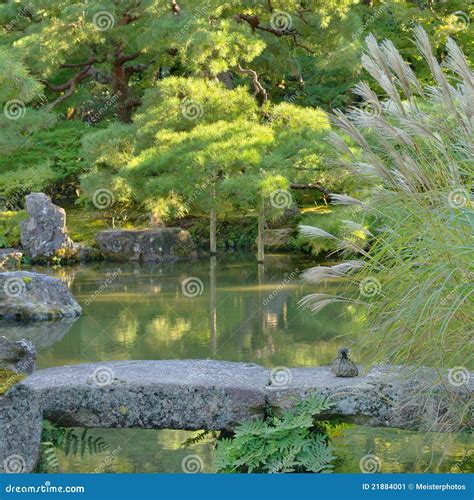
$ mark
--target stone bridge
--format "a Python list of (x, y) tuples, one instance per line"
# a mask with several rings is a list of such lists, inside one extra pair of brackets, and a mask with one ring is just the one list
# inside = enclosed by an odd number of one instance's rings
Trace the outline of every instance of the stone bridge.
[[(297, 400), (316, 394), (329, 397), (335, 405), (325, 417), (339, 416), (353, 422), (373, 426), (384, 426), (417, 429), (432, 424), (454, 404), (463, 404), (472, 398), (474, 378), (468, 376), (466, 384), (455, 386), (437, 378), (432, 370), (412, 370), (395, 367), (379, 367), (353, 378), (336, 378), (328, 367), (288, 369), (284, 368), (271, 370), (255, 364), (202, 360), (165, 360), (161, 361), (123, 361), (65, 366), (37, 371), (11, 389), (0, 400), (0, 470), (9, 472), (6, 466), (13, 458), (20, 461), (22, 472), (28, 472), (34, 469), (39, 453), (42, 419), (46, 418), (62, 426), (171, 429), (206, 429), (213, 430), (230, 429), (238, 422), (246, 419), (264, 416), (265, 408), (270, 405), (277, 411), (291, 407)], [(427, 380), (449, 391), (432, 390), (428, 399), (420, 398), (420, 389)]]

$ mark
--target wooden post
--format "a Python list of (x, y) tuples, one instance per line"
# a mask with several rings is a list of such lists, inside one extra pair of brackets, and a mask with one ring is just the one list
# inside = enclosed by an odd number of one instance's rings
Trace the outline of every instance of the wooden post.
[(257, 260), (259, 264), (264, 264), (264, 240), (265, 220), (264, 203), (262, 198), (259, 210), (258, 221), (258, 226), (257, 249)]

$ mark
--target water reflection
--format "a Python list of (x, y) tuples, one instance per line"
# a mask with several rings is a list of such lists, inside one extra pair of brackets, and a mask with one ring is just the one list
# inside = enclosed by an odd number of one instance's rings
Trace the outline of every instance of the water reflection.
[[(378, 457), (381, 467), (380, 472), (420, 472), (444, 473), (474, 472), (474, 467), (470, 437), (467, 433), (459, 435), (447, 434), (440, 435), (412, 432), (393, 429), (371, 428), (350, 425), (344, 432), (332, 441), (337, 459), (334, 472), (351, 473), (360, 473), (359, 464), (361, 458), (370, 453)], [(91, 435), (104, 438), (110, 450), (95, 456), (76, 457), (60, 455), (60, 461), (63, 472), (110, 472), (123, 473), (182, 472), (182, 462), (185, 457), (191, 454), (200, 456), (203, 466), (202, 472), (213, 472), (212, 451), (212, 441), (208, 439), (188, 448), (183, 448), (181, 443), (198, 433), (177, 430), (93, 429)], [(119, 451), (112, 454), (115, 449)]]
[[(253, 361), (264, 365), (303, 366), (327, 364), (333, 359), (342, 341), (338, 337), (349, 332), (352, 319), (351, 312), (337, 305), (328, 308), (316, 317), (306, 310), (299, 308), (297, 302), (309, 289), (302, 285), (295, 270), (307, 268), (312, 262), (292, 256), (275, 256), (269, 258), (264, 267), (256, 264), (253, 256), (234, 256), (165, 266), (122, 263), (118, 264), (106, 263), (57, 270), (61, 277), (70, 281), (72, 291), (83, 308), (84, 313), (71, 328), (68, 335), (54, 345), (41, 351), (37, 363), (38, 368), (75, 363), (130, 359), (165, 359), (208, 358), (238, 361)], [(182, 282), (192, 276), (203, 283), (202, 293), (193, 297), (183, 294)]]

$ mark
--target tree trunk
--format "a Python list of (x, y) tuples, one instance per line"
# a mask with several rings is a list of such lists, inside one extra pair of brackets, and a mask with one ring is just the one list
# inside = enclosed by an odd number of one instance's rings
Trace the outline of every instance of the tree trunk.
[(113, 95), (116, 96), (117, 102), (117, 116), (121, 123), (130, 123), (133, 111), (133, 107), (129, 105), (129, 97), (130, 92), (129, 85), (129, 76), (126, 71), (124, 63), (115, 63), (112, 69), (112, 87)]
[(265, 219), (264, 204), (262, 199), (260, 206), (258, 217), (258, 226), (257, 249), (257, 260), (259, 264), (264, 264), (264, 241)]

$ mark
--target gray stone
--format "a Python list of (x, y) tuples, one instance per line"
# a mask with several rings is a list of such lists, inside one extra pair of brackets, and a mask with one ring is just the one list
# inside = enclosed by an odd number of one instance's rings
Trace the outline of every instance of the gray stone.
[(81, 315), (81, 308), (72, 295), (67, 287), (61, 280), (42, 274), (23, 271), (0, 272), (0, 319), (11, 320), (38, 320), (57, 319), (67, 317), (75, 317)]
[(16, 373), (32, 373), (34, 370), (34, 365), (36, 357), (36, 352), (35, 348), (31, 342), (25, 339), (13, 342), (2, 336), (0, 339), (0, 369), (4, 369), (12, 371)]
[(186, 429), (192, 430), (205, 429), (230, 429), (239, 421), (263, 415), (265, 403), (264, 387), (268, 381), (268, 371), (259, 365), (205, 360), (166, 360), (162, 361), (141, 361), (113, 362), (68, 366), (38, 371), (22, 383), (40, 396), (46, 418), (63, 424), (90, 427), (130, 427)]
[(24, 251), (33, 261), (49, 260), (55, 257), (66, 259), (72, 259), (76, 258), (76, 249), (71, 239), (67, 234), (66, 221), (66, 213), (63, 209), (53, 204), (48, 196), (43, 193), (32, 193), (26, 196), (26, 209), (30, 217), (21, 223), (21, 244)]
[[(37, 371), (10, 389), (4, 397), (0, 397), (0, 466), (5, 472), (13, 469), (31, 472), (37, 462), (40, 443), (42, 416), (65, 426), (102, 427), (125, 428), (129, 427), (187, 429), (231, 429), (240, 421), (264, 416), (266, 405), (272, 405), (277, 413), (292, 407), (298, 401), (314, 395), (328, 396), (335, 406), (322, 417), (341, 416), (362, 424), (418, 429), (422, 428), (437, 429), (425, 424), (436, 422), (441, 423), (439, 431), (453, 431), (441, 420), (448, 410), (457, 411), (465, 404), (472, 417), (472, 398), (474, 387), (474, 378), (470, 372), (465, 372), (466, 384), (454, 386), (432, 369), (414, 369), (395, 367), (374, 368), (366, 374), (350, 378), (336, 378), (328, 367), (287, 369), (284, 377), (276, 377), (268, 370), (258, 365), (206, 360), (125, 361), (67, 366)], [(429, 396), (420, 397), (429, 386)]]
[(105, 258), (125, 261), (130, 260), (134, 261), (165, 262), (188, 259), (196, 256), (196, 251), (195, 246), (188, 231), (183, 230), (180, 228), (153, 228), (142, 230), (110, 230), (100, 231), (96, 236), (96, 243)]
[(264, 243), (265, 247), (274, 248), (274, 249), (281, 248), (287, 248), (290, 244), (291, 237), (294, 231), (292, 228), (283, 228), (281, 229), (266, 229), (264, 233)]
[[(472, 396), (474, 391), (472, 374), (469, 383), (460, 387), (451, 386), (446, 380), (440, 380), (438, 372), (432, 369), (423, 369), (403, 368), (394, 366), (372, 368), (367, 374), (349, 378), (340, 378), (335, 376), (329, 367), (305, 368), (289, 369), (287, 378), (289, 382), (283, 386), (272, 384), (266, 388), (267, 401), (271, 406), (281, 410), (293, 407), (296, 401), (315, 395), (327, 397), (334, 403), (334, 407), (323, 415), (345, 417), (349, 421), (363, 425), (393, 427), (409, 429), (425, 429), (438, 430), (446, 432), (447, 428), (442, 425), (446, 410), (446, 401), (457, 401), (458, 409), (464, 401), (467, 406), (472, 404)], [(428, 407), (434, 409), (430, 415), (425, 411)], [(359, 366), (359, 373), (363, 373), (363, 369)]]
[(33, 471), (39, 458), (42, 427), (42, 410), (40, 406), (38, 396), (29, 387), (19, 384), (10, 389), (6, 396), (0, 396), (0, 473), (29, 473)]
[(96, 248), (78, 245), (78, 251), (79, 261), (82, 263), (101, 260), (102, 258), (102, 253)]
[(20, 267), (23, 254), (20, 250), (12, 248), (7, 249), (0, 249), (0, 270), (9, 270), (16, 269)]

